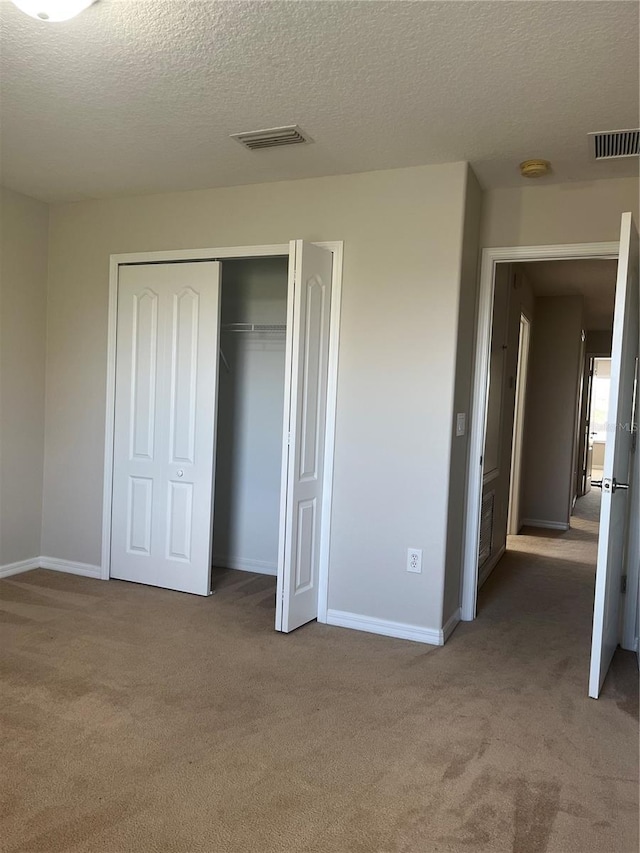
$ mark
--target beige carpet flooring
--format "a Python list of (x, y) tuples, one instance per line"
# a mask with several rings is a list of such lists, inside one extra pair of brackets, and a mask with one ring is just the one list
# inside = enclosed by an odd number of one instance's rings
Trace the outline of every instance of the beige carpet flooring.
[(481, 592), (479, 620), (460, 626), (443, 649), (312, 624), (287, 637), (273, 632), (274, 579), (234, 572), (216, 573), (217, 594), (206, 599), (114, 581), (108, 583), (39, 570), (0, 581), (0, 790), (0, 849), (5, 853), (97, 853), (443, 853), (465, 851), (501, 853), (635, 853), (638, 849), (638, 686), (634, 655), (618, 651), (600, 701), (586, 698), (596, 530), (590, 506), (582, 506), (569, 534), (518, 536)]

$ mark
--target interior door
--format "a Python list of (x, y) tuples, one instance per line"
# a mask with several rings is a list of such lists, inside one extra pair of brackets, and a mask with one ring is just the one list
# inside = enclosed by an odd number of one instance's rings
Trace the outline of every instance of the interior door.
[(289, 632), (317, 617), (320, 540), (323, 506), (324, 452), (327, 391), (332, 271), (332, 252), (308, 243), (293, 241), (290, 253), (290, 345), (288, 356), (291, 380), (290, 393), (285, 395), (285, 423), (288, 427), (283, 456), (284, 504), (281, 516), (281, 552), (279, 561), (276, 618), (276, 630)]
[(597, 699), (620, 637), (620, 618), (621, 586), (628, 554), (631, 529), (639, 520), (630, 518), (630, 490), (633, 456), (632, 450), (635, 420), (634, 401), (636, 362), (638, 357), (640, 312), (639, 303), (639, 243), (638, 232), (630, 212), (622, 215), (620, 250), (616, 289), (611, 364), (611, 377), (608, 420), (611, 425), (606, 439), (597, 565), (589, 690), (589, 695)]
[(216, 262), (129, 265), (119, 267), (111, 556), (110, 577), (203, 595), (210, 594), (210, 552), (212, 513), (219, 334), (220, 264)]

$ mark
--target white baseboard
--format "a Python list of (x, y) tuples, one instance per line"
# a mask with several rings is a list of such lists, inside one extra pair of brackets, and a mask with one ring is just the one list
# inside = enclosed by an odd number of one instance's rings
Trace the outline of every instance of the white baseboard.
[(522, 526), (528, 526), (555, 530), (566, 531), (570, 529), (570, 524), (540, 519), (535, 519), (525, 518), (521, 520)]
[(478, 577), (478, 590), (484, 584), (499, 561), (505, 553), (506, 549), (504, 544), (494, 555), (490, 557), (480, 569)]
[(7, 577), (29, 571), (40, 567), (40, 557), (29, 559), (16, 562), (0, 566), (0, 578)]
[(10, 564), (0, 567), (0, 578), (7, 577), (35, 569), (40, 568), (69, 573), (88, 577), (101, 578), (101, 570), (99, 566), (41, 556), (39, 557)]
[(39, 557), (39, 564), (40, 568), (100, 579), (102, 575), (100, 566), (64, 560), (56, 558), (44, 557)]
[(277, 577), (277, 564), (272, 562), (256, 560), (242, 557), (222, 556), (213, 556), (213, 564), (215, 567), (226, 568), (268, 575)]
[[(329, 609), (327, 613), (327, 624), (380, 635), (434, 645), (443, 645), (445, 641), (445, 629), (438, 630), (361, 615), (343, 611)], [(457, 623), (452, 622), (454, 617), (459, 615), (459, 610), (447, 623), (451, 622), (450, 633)]]

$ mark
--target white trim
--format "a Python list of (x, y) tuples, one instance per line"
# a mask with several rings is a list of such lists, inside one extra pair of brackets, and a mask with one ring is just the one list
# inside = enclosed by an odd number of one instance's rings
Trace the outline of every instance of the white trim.
[(106, 386), (105, 435), (103, 481), (103, 508), (101, 562), (101, 578), (108, 581), (110, 574), (112, 497), (113, 477), (114, 430), (115, 408), (116, 342), (117, 316), (117, 304), (119, 256), (111, 255), (110, 260), (108, 314), (108, 322)]
[(482, 250), (483, 260), (485, 255), (495, 262), (511, 262), (590, 259), (595, 258), (608, 259), (617, 258), (620, 250), (620, 245), (619, 241), (603, 242), (541, 245), (531, 246), (491, 247)]
[(280, 486), (280, 498), (278, 548), (278, 562), (276, 598), (275, 631), (282, 631), (284, 615), (284, 577), (286, 553), (287, 511), (288, 482), (290, 451), (292, 378), (295, 287), (296, 241), (292, 240), (289, 244), (288, 255), (287, 301), (286, 310), (285, 374), (285, 383), (283, 401), (283, 421), (282, 454)]
[(470, 440), (467, 485), (465, 531), (461, 604), (461, 619), (470, 620), (475, 619), (478, 581), (478, 557), (483, 481), (482, 457), (484, 450), (488, 397), (488, 379), (495, 283), (494, 284), (495, 262), (484, 249), (482, 253), (478, 305), (478, 316), (473, 393), (470, 409)]
[(471, 421), (465, 528), (462, 579), (462, 597), (461, 618), (466, 621), (475, 619), (478, 582), (478, 568), (477, 561), (482, 493), (482, 457), (484, 446), (488, 392), (488, 374), (493, 308), (495, 267), (498, 262), (542, 261), (564, 259), (603, 258), (617, 258), (619, 251), (619, 242), (593, 243), (538, 246), (484, 248), (481, 255), (473, 392), (470, 410)]
[(503, 545), (497, 552), (488, 559), (480, 569), (478, 577), (478, 589), (480, 589), (486, 581), (497, 565), (500, 560), (504, 555), (506, 551), (506, 545)]
[(507, 534), (512, 535), (517, 535), (520, 529), (521, 489), (523, 461), (524, 431), (526, 408), (526, 395), (528, 383), (528, 371), (531, 331), (531, 322), (522, 309), (520, 315), (518, 350), (516, 374), (515, 407), (512, 442), (508, 505)]
[(166, 250), (136, 253), (127, 253), (111, 255), (111, 259), (116, 265), (129, 264), (167, 263), (171, 262), (202, 261), (251, 257), (289, 256), (289, 243), (279, 244), (233, 247), (174, 250)]
[(262, 561), (249, 558), (229, 556), (213, 556), (213, 568), (224, 568), (267, 575), (276, 577), (278, 573), (278, 569), (277, 562)]
[[(330, 625), (401, 639), (440, 646), (444, 644), (445, 638), (443, 629), (438, 630), (366, 616), (343, 611), (328, 609), (326, 623)], [(452, 621), (453, 617), (447, 622), (447, 626)], [(449, 630), (452, 631), (454, 626), (452, 625)]]
[(458, 607), (445, 623), (442, 630), (443, 640), (443, 645), (447, 641), (461, 620), (461, 611)]
[(29, 571), (40, 567), (40, 558), (36, 557), (0, 566), (0, 578), (4, 578)]
[(66, 573), (99, 579), (101, 578), (101, 567), (94, 565), (47, 557), (39, 557), (39, 564), (40, 568)]
[(39, 557), (17, 562), (0, 567), (0, 578), (7, 577), (40, 568), (100, 579), (101, 575), (101, 567), (89, 564), (63, 560), (55, 558), (41, 556)]
[(324, 474), (320, 540), (318, 587), (318, 611), (317, 620), (322, 623), (327, 623), (331, 522), (332, 510), (335, 449), (335, 432), (337, 401), (337, 393), (342, 287), (343, 242), (316, 244), (322, 247), (331, 250), (333, 254), (332, 273), (332, 287), (329, 341), (327, 394), (325, 421), (326, 425), (324, 451)]
[[(110, 562), (114, 419), (118, 269), (121, 264), (133, 264), (280, 256), (290, 257), (290, 244), (265, 245), (114, 254), (110, 256), (106, 390), (105, 433), (101, 564), (98, 576), (108, 581)], [(328, 583), (336, 419), (338, 358), (339, 350), (342, 280), (343, 241), (319, 241), (314, 244), (332, 252), (332, 290), (328, 374), (322, 521), (321, 525), (318, 588), (318, 621), (327, 622)], [(292, 333), (289, 323), (287, 335)]]
[(523, 518), (521, 521), (521, 528), (525, 526), (562, 531), (566, 531), (570, 529), (570, 523), (565, 523), (542, 519)]

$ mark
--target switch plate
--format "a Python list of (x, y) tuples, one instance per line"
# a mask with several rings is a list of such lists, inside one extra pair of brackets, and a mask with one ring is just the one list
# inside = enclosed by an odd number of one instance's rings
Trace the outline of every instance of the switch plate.
[(422, 569), (422, 549), (414, 548), (409, 547), (407, 553), (407, 571), (413, 573), (421, 573)]
[(465, 435), (466, 427), (466, 413), (457, 413), (456, 420), (456, 437), (460, 437)]

